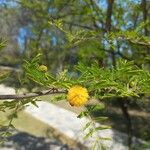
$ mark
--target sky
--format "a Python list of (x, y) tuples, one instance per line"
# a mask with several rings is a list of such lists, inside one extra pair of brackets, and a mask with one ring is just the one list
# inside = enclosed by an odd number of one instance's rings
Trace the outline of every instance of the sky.
[(17, 3), (13, 0), (0, 0), (0, 6), (5, 6), (3, 5), (7, 4), (7, 7), (16, 7), (17, 5)]

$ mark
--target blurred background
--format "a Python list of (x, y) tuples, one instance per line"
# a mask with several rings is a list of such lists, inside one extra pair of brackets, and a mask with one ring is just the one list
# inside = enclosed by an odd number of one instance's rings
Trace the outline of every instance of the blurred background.
[[(80, 61), (82, 61), (89, 65), (94, 62), (98, 63), (100, 67), (110, 67), (116, 65), (116, 60), (120, 58), (127, 60), (134, 60), (135, 64), (140, 67), (143, 66), (148, 69), (150, 68), (150, 45), (149, 41), (150, 29), (150, 0), (0, 0), (0, 38), (6, 40), (6, 46), (0, 53), (0, 71), (12, 70), (8, 78), (1, 83), (14, 88), (19, 88), (22, 86), (19, 80), (20, 76), (19, 76), (24, 59), (29, 60), (37, 55), (37, 54), (42, 53), (42, 58), (41, 63), (46, 65), (51, 73), (55, 75), (67, 68), (71, 72), (72, 68)], [(124, 105), (128, 108), (126, 115), (120, 105), (114, 100), (107, 101), (107, 107), (105, 111), (98, 113), (100, 114), (104, 114), (111, 117), (110, 118), (107, 124), (112, 125), (113, 129), (116, 129), (126, 134), (131, 127), (133, 131), (133, 136), (140, 138), (148, 143), (148, 148), (150, 145), (150, 106), (149, 97), (145, 97), (137, 101), (133, 100), (129, 101), (127, 100)], [(76, 38), (81, 35), (85, 34), (88, 38), (80, 42), (76, 45), (74, 41), (70, 44), (66, 34), (55, 26), (50, 24), (54, 22), (60, 20), (63, 25), (63, 29), (70, 34), (76, 35)], [(25, 85), (25, 86), (30, 92), (35, 85), (35, 84)], [(64, 102), (56, 104), (67, 109), (69, 108)], [(97, 32), (97, 38), (90, 39), (90, 34)], [(77, 113), (81, 110), (70, 110)], [(115, 36), (118, 40), (113, 40)], [(31, 134), (31, 129), (27, 131)], [(38, 133), (34, 133), (34, 135), (38, 135)], [(111, 32), (117, 33), (114, 35)], [(79, 30), (80, 32), (76, 34)]]

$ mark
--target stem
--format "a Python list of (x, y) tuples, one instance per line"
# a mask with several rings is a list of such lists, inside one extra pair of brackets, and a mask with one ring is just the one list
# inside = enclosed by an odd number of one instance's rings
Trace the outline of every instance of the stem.
[(22, 94), (18, 95), (17, 94), (11, 95), (0, 95), (0, 100), (7, 100), (5, 99), (9, 100), (13, 100), (11, 99), (18, 100), (25, 99), (26, 98), (30, 98), (34, 97), (47, 95), (54, 94), (61, 94), (66, 93), (66, 90), (52, 88), (51, 89), (43, 91), (42, 91), (31, 93)]

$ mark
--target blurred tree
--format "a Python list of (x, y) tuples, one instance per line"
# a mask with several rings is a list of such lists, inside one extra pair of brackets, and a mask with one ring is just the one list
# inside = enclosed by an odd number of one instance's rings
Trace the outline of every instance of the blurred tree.
[(18, 34), (20, 25), (18, 21), (18, 9), (15, 9), (9, 6), (0, 4), (0, 9), (0, 30), (0, 37), (7, 40), (7, 47), (5, 47), (4, 51), (1, 51), (0, 60), (0, 65), (11, 66), (17, 66), (20, 61), (19, 59), (20, 53), (17, 41), (18, 39)]

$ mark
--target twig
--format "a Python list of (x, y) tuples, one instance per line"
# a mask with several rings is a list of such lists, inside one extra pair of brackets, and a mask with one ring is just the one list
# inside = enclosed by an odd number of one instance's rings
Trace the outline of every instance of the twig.
[(60, 89), (50, 88), (52, 89), (36, 92), (32, 93), (20, 94), (16, 95), (18, 94), (10, 95), (0, 95), (0, 100), (7, 100), (5, 99), (9, 100), (13, 100), (11, 99), (18, 100), (25, 99), (26, 98), (30, 98), (34, 97), (47, 95), (54, 94), (61, 94), (66, 93), (66, 90), (62, 89)]
[(23, 71), (21, 69), (13, 68), (15, 67), (5, 66), (0, 66), (0, 70), (8, 71), (21, 72)]

